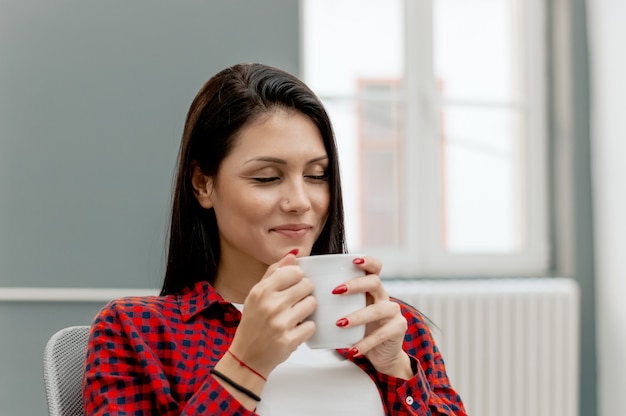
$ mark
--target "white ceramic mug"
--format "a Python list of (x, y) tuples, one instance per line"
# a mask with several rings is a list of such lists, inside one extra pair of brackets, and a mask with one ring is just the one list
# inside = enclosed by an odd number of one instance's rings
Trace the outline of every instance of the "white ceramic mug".
[(365, 293), (342, 295), (332, 294), (333, 289), (353, 278), (366, 275), (364, 271), (352, 263), (353, 259), (363, 256), (358, 254), (327, 254), (298, 258), (297, 262), (307, 278), (311, 280), (314, 286), (313, 295), (317, 301), (317, 307), (313, 314), (307, 318), (315, 323), (316, 329), (315, 333), (306, 343), (311, 348), (320, 348), (332, 349), (349, 347), (364, 337), (365, 326), (361, 325), (348, 328), (336, 326), (336, 321), (349, 314), (366, 306)]

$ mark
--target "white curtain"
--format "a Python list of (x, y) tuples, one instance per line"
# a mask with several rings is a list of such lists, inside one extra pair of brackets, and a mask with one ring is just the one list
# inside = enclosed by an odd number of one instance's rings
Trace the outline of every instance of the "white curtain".
[(597, 282), (596, 286), (598, 361), (598, 395), (601, 416), (624, 414), (623, 402), (626, 385), (626, 0), (587, 0), (588, 32), (591, 81), (591, 143), (593, 172), (596, 270)]

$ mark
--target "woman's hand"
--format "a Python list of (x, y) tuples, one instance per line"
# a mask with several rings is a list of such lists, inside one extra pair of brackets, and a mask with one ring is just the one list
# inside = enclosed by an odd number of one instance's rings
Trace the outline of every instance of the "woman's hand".
[(400, 306), (396, 303), (391, 301), (388, 294), (384, 288), (379, 276), (382, 266), (381, 261), (368, 256), (363, 258), (356, 258), (353, 262), (366, 272), (366, 276), (352, 279), (336, 289), (337, 296), (358, 293), (366, 293), (366, 307), (345, 317), (347, 321), (342, 321), (340, 326), (349, 327), (365, 324), (366, 326), (364, 338), (350, 348), (350, 354), (354, 356), (364, 355), (379, 372), (396, 377), (407, 379), (413, 376), (409, 357), (402, 349), (404, 337), (407, 329), (407, 322), (401, 313)]
[(292, 352), (303, 342), (309, 339), (315, 331), (315, 324), (311, 321), (303, 321), (316, 309), (317, 303), (312, 295), (313, 283), (304, 277), (301, 269), (297, 266), (294, 254), (289, 254), (268, 268), (264, 276), (250, 291), (244, 303), (242, 318), (230, 348), (233, 353), (248, 365), (267, 377), (276, 366), (287, 359)]

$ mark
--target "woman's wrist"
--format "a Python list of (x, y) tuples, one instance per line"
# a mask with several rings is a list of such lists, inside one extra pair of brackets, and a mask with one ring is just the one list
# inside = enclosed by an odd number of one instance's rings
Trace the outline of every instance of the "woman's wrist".
[[(256, 407), (257, 403), (253, 396), (260, 396), (266, 381), (244, 366), (229, 354), (225, 354), (215, 366), (214, 368), (218, 373), (227, 377), (229, 381), (223, 379), (214, 375), (215, 379), (239, 402), (248, 409), (252, 410)], [(232, 384), (243, 388), (253, 394), (251, 395), (243, 392)]]
[(389, 376), (406, 380), (412, 378), (415, 374), (412, 363), (410, 358), (406, 352), (401, 351), (394, 359), (387, 363), (383, 366), (377, 366), (376, 370), (381, 373)]

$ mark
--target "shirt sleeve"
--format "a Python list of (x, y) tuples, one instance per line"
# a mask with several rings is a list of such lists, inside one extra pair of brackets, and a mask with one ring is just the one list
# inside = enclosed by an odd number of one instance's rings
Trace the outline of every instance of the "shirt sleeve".
[(86, 354), (83, 388), (84, 409), (86, 414), (98, 416), (119, 415), (148, 415), (185, 416), (202, 415), (247, 416), (255, 414), (243, 406), (209, 374), (197, 375), (205, 378), (198, 390), (185, 402), (175, 401), (170, 383), (164, 371), (162, 362), (141, 336), (133, 321), (125, 311), (125, 306), (114, 301), (105, 307), (97, 316), (92, 326)]
[(355, 362), (362, 367), (371, 367), (367, 370), (379, 387), (388, 414), (396, 416), (404, 415), (427, 416), (443, 415), (450, 416), (466, 416), (466, 412), (460, 397), (451, 386), (446, 371), (442, 356), (436, 345), (429, 328), (418, 311), (408, 305), (394, 299), (400, 304), (403, 314), (407, 320), (408, 328), (405, 338), (404, 349), (410, 357), (415, 376), (408, 380), (400, 379), (376, 372), (367, 360), (362, 358)]

